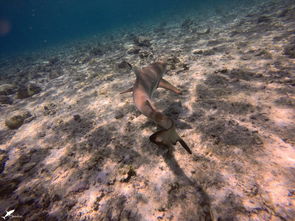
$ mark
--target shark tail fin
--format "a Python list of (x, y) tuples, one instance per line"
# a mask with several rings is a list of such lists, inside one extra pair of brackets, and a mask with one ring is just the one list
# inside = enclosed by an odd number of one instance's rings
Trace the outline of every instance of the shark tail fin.
[(170, 144), (175, 145), (178, 141), (186, 151), (190, 154), (192, 154), (192, 152), (191, 150), (183, 139), (181, 139), (177, 133), (175, 131), (172, 124), (172, 126), (170, 129), (166, 129), (158, 131), (151, 135), (149, 139), (150, 139), (151, 142), (156, 144), (159, 146), (165, 146), (169, 148)]
[(188, 146), (183, 139), (180, 138), (179, 141), (183, 148), (190, 154), (192, 154), (192, 152)]

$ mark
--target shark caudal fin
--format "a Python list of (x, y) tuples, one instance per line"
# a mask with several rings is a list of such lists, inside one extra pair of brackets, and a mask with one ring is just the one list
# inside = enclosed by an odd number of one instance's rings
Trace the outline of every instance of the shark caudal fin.
[(180, 138), (180, 140), (178, 140), (184, 149), (190, 154), (192, 154), (192, 152), (188, 146), (185, 142), (185, 141)]
[(192, 152), (188, 146), (185, 142), (185, 141), (180, 138), (176, 132), (174, 127), (171, 127), (171, 128), (158, 131), (151, 135), (150, 138), (149, 138), (152, 143), (154, 143), (159, 146), (164, 146), (168, 147), (172, 145), (174, 145), (178, 142), (180, 142), (180, 143), (185, 150), (190, 154), (192, 154)]

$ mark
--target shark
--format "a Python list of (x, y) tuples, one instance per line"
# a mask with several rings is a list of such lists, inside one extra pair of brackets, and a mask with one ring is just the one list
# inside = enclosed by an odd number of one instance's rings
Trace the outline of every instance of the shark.
[(136, 78), (134, 85), (126, 90), (120, 93), (121, 94), (133, 92), (133, 100), (137, 109), (145, 116), (155, 122), (161, 129), (155, 133), (150, 136), (150, 141), (160, 146), (164, 146), (169, 147), (175, 145), (179, 142), (186, 151), (190, 154), (192, 154), (192, 152), (186, 143), (178, 134), (176, 130), (175, 123), (172, 119), (160, 112), (155, 106), (152, 101), (153, 94), (158, 87), (166, 89), (171, 91), (177, 94), (183, 94), (180, 90), (163, 78), (163, 76), (166, 72), (166, 66), (167, 66), (165, 62), (156, 62), (140, 69), (136, 67), (133, 68)]

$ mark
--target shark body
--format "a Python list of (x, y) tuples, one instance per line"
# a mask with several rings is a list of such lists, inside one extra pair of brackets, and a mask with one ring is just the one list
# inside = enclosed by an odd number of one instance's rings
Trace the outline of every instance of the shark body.
[(161, 62), (156, 62), (145, 67), (141, 69), (133, 68), (136, 75), (136, 80), (133, 87), (121, 92), (121, 94), (129, 92), (133, 92), (133, 98), (135, 105), (140, 112), (147, 117), (152, 120), (163, 129), (157, 132), (150, 136), (150, 141), (158, 145), (170, 146), (175, 145), (178, 141), (183, 146), (188, 153), (192, 153), (190, 149), (184, 141), (180, 137), (176, 131), (174, 121), (163, 114), (156, 109), (152, 102), (152, 97), (155, 90), (160, 87), (170, 90), (178, 94), (181, 94), (181, 91), (167, 81), (162, 78), (164, 73), (166, 72), (166, 64)]

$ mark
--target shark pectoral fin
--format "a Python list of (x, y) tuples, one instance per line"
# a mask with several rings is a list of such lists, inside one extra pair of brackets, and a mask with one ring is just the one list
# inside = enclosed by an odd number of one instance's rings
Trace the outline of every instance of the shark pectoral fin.
[(168, 90), (172, 91), (178, 94), (182, 94), (182, 92), (177, 88), (164, 79), (160, 79), (162, 80), (159, 82), (159, 87), (164, 88)]
[(192, 154), (192, 152), (188, 146), (185, 142), (185, 141), (180, 138), (179, 140), (178, 140), (184, 149), (190, 154)]
[(127, 92), (132, 92), (133, 91), (133, 87), (130, 88), (124, 91), (120, 92), (120, 94), (129, 93)]

